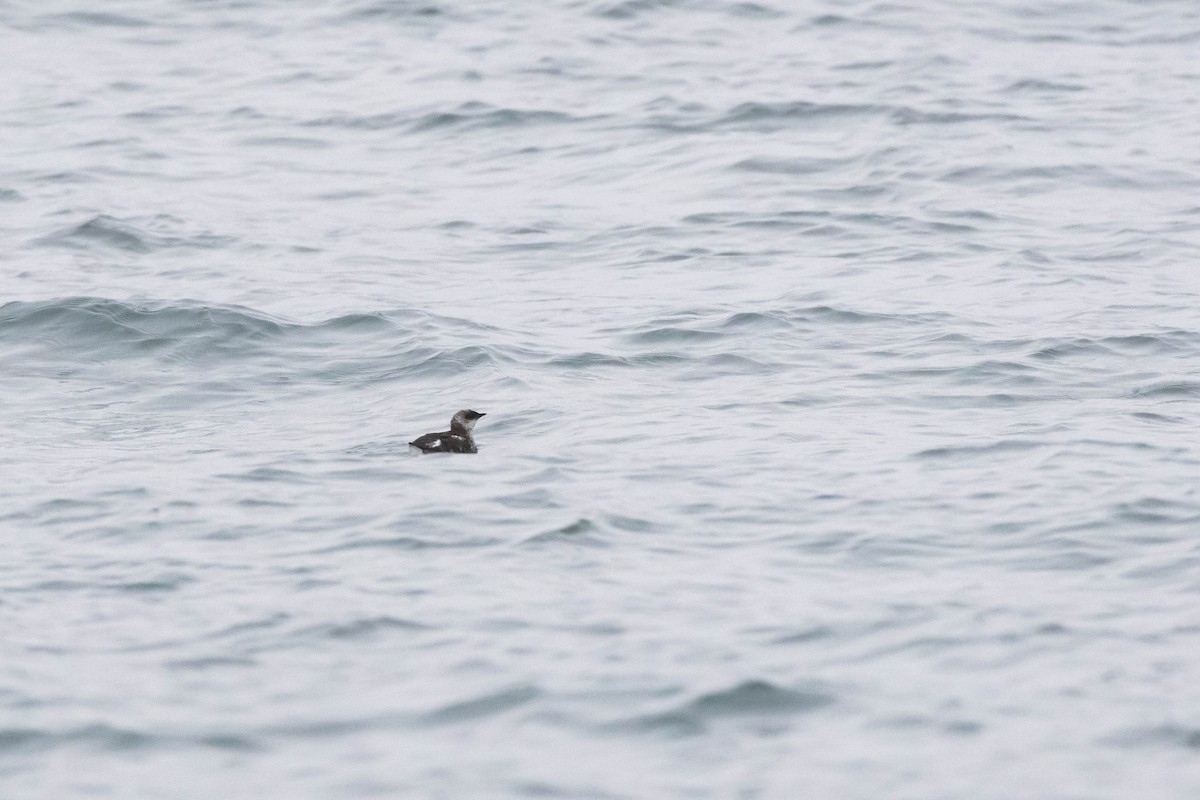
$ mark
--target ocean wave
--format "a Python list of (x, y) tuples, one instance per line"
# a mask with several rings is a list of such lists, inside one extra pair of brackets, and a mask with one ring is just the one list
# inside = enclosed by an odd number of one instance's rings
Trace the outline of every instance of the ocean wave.
[(606, 542), (598, 535), (598, 527), (589, 519), (579, 519), (574, 522), (530, 537), (524, 540), (523, 544), (540, 546), (560, 543), (594, 547), (607, 546)]
[(852, 158), (810, 157), (784, 158), (751, 157), (739, 161), (732, 165), (732, 169), (745, 172), (787, 175), (811, 175), (840, 169), (855, 163), (856, 159)]
[(655, 12), (676, 11), (703, 12), (748, 19), (774, 19), (786, 16), (785, 12), (776, 7), (760, 3), (744, 1), (726, 2), (714, 0), (634, 0), (621, 0), (617, 2), (605, 2), (594, 7), (590, 12), (594, 16), (610, 20), (627, 20), (636, 19)]
[(1191, 755), (1200, 750), (1200, 726), (1191, 726), (1183, 724), (1167, 723), (1155, 726), (1137, 727), (1124, 729), (1102, 736), (1100, 742), (1108, 746), (1126, 749), (1180, 749)]
[[(830, 329), (835, 326), (908, 327), (933, 327), (945, 322), (944, 314), (910, 314), (882, 313), (829, 305), (815, 305), (795, 307), (772, 305), (762, 310), (745, 310), (710, 308), (679, 312), (671, 316), (661, 317), (636, 325), (609, 331), (620, 334), (625, 343), (634, 345), (689, 344), (704, 344), (741, 339), (758, 343), (763, 335), (782, 334)], [(704, 352), (695, 352), (698, 358)]]
[(542, 695), (536, 687), (526, 685), (486, 694), (461, 701), (448, 704), (425, 713), (419, 718), (419, 723), (425, 726), (435, 726), (456, 724), (470, 722), (503, 714), (531, 703)]
[(97, 215), (79, 224), (43, 237), (37, 241), (38, 245), (69, 247), (79, 249), (93, 249), (98, 246), (133, 253), (146, 253), (165, 248), (208, 248), (229, 246), (234, 241), (231, 237), (215, 235), (210, 233), (183, 234), (178, 232), (179, 220), (162, 215), (147, 220), (142, 224), (105, 215)]
[(728, 687), (696, 695), (668, 709), (639, 715), (602, 726), (606, 731), (663, 733), (680, 736), (698, 735), (706, 731), (710, 725), (723, 720), (777, 718), (787, 718), (820, 711), (836, 703), (837, 696), (823, 689), (796, 689), (784, 687), (762, 680), (747, 680)]
[(148, 27), (150, 23), (143, 19), (127, 15), (108, 12), (88, 11), (75, 11), (40, 16), (36, 20), (37, 27), (57, 29), (116, 28), (121, 29), (135, 29)]
[(383, 0), (379, 2), (366, 2), (357, 4), (341, 18), (353, 21), (359, 20), (372, 22), (381, 20), (410, 23), (442, 18), (449, 14), (446, 6), (424, 0)]
[(337, 115), (308, 120), (302, 124), (308, 127), (330, 127), (354, 130), (378, 130), (403, 129), (411, 134), (449, 129), (472, 130), (490, 130), (508, 128), (520, 128), (569, 123), (580, 119), (565, 112), (542, 109), (522, 109), (494, 106), (487, 103), (472, 101), (461, 104), (452, 110), (416, 111), (399, 111), (368, 115)]
[[(0, 361), (24, 375), (68, 362), (84, 369), (126, 361), (154, 361), (165, 367), (186, 368), (193, 365), (248, 364), (265, 380), (304, 378), (332, 382), (355, 380), (369, 383), (415, 377), (442, 376), (530, 358), (549, 358), (547, 354), (525, 348), (490, 343), (495, 329), (465, 320), (408, 309), (348, 314), (313, 323), (294, 322), (243, 307), (183, 301), (168, 303), (135, 303), (99, 298), (81, 297), (42, 301), (13, 301), (0, 307)], [(480, 344), (464, 344), (463, 339), (477, 339)]]
[(388, 616), (375, 616), (337, 623), (329, 623), (300, 630), (295, 633), (297, 637), (310, 641), (314, 638), (325, 638), (339, 640), (369, 639), (392, 632), (409, 632), (429, 630), (430, 626), (409, 620)]
[(806, 101), (785, 102), (742, 102), (707, 123), (705, 127), (748, 127), (759, 129), (785, 124), (793, 124), (833, 118), (842, 119), (885, 114), (891, 110), (886, 106), (871, 104), (837, 103), (825, 103)]
[(1131, 394), (1132, 397), (1142, 399), (1182, 399), (1200, 397), (1200, 381), (1184, 380), (1165, 380), (1135, 388)]
[(1049, 187), (1056, 187), (1065, 182), (1115, 189), (1124, 188), (1136, 188), (1144, 184), (1136, 177), (1120, 173), (1116, 169), (1098, 164), (1078, 163), (1023, 167), (1001, 166), (975, 166), (958, 168), (942, 174), (938, 179), (945, 182), (968, 185), (987, 186), (1024, 182), (1042, 181)]
[(206, 733), (149, 732), (97, 722), (62, 729), (36, 728), (0, 728), (0, 753), (24, 754), (49, 751), (60, 748), (95, 750), (112, 753), (126, 753), (168, 747), (193, 746), (224, 751), (246, 752), (262, 749), (262, 743), (241, 734)]

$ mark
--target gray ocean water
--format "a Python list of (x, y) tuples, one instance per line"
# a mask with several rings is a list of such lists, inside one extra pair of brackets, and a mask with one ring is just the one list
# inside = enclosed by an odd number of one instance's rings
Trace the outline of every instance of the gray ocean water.
[[(1200, 767), (1200, 7), (1191, 2), (501, 0), (122, 0), (101, 4), (0, 2), (0, 798), (440, 798), (980, 800), (1200, 797)], [(484, 412), (475, 456), (417, 456), (405, 444), (467, 406)]]

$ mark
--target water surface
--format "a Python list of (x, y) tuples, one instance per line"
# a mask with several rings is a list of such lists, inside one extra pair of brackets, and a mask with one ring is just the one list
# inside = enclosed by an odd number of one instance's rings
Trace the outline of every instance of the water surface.
[[(0, 532), (0, 795), (15, 798), (932, 798), (1194, 798), (1200, 790), (1198, 547), (1200, 129), (1195, 100), (1200, 14), (1190, 3), (740, 2), (706, 0), (251, 3), (128, 0), (88, 12), (0, 3), (0, 340)], [(416, 456), (404, 444), (467, 406), (484, 412), (476, 457)]]

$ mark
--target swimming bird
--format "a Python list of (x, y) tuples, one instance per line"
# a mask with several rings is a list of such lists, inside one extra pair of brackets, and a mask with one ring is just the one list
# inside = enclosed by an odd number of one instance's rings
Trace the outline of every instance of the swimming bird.
[(426, 453), (476, 453), (477, 449), (472, 435), (472, 431), (477, 421), (486, 414), (466, 409), (453, 414), (449, 431), (428, 433), (408, 443)]

